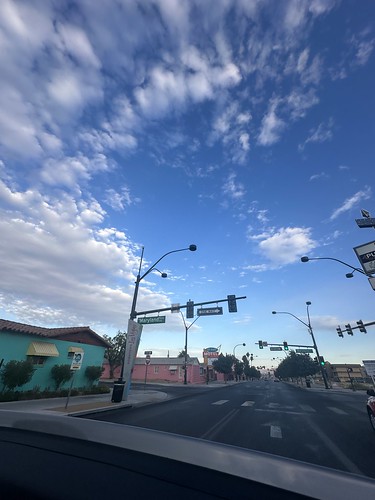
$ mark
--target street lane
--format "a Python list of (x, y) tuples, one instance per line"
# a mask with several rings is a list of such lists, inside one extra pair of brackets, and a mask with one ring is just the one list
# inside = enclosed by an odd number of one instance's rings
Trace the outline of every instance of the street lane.
[(91, 418), (144, 427), (206, 439), (270, 453), (338, 469), (375, 478), (375, 469), (371, 445), (375, 437), (370, 427), (365, 409), (366, 396), (356, 393), (314, 392), (287, 384), (262, 381), (240, 383), (217, 389), (196, 393), (190, 391), (186, 396), (139, 408), (119, 410), (92, 415)]

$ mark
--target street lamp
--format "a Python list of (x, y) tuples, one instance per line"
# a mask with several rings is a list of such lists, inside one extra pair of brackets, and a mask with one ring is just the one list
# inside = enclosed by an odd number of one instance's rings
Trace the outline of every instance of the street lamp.
[[(181, 249), (171, 251), (166, 253), (155, 262), (142, 276), (140, 275), (143, 258), (144, 251), (144, 247), (142, 247), (142, 251), (140, 264), (138, 274), (136, 279), (132, 305), (130, 316), (130, 319), (134, 320), (137, 316), (136, 311), (136, 306), (138, 294), (139, 285), (142, 280), (154, 269), (155, 269), (157, 264), (165, 257), (170, 254), (178, 252), (187, 250), (192, 251), (196, 251), (197, 246), (192, 243), (189, 247)], [(162, 278), (167, 278), (167, 273), (161, 273)]]
[(236, 347), (240, 346), (243, 345), (241, 346), (246, 346), (246, 343), (240, 343), (236, 345), (235, 345), (233, 349), (233, 355), (235, 358), (235, 351)]
[[(194, 244), (191, 244), (189, 247), (170, 251), (161, 256), (145, 273), (141, 275), (141, 269), (143, 260), (144, 250), (143, 246), (141, 256), (138, 273), (136, 279), (130, 315), (130, 320), (134, 321), (137, 316), (136, 307), (138, 295), (139, 285), (142, 280), (155, 269), (160, 273), (163, 278), (167, 278), (167, 274), (160, 271), (156, 268), (157, 264), (165, 257), (170, 254), (187, 250), (192, 251), (196, 251), (198, 247)], [(125, 362), (127, 354), (127, 347), (126, 347), (119, 380), (118, 381), (119, 385), (123, 387), (117, 391), (116, 399), (118, 398), (121, 400), (123, 397), (124, 388), (124, 384), (126, 384), (125, 398), (127, 398), (127, 393), (130, 385), (131, 375), (130, 373), (128, 381), (123, 381), (124, 374)], [(134, 362), (134, 359), (131, 361)], [(136, 355), (136, 351), (134, 355)]]
[(326, 389), (329, 389), (329, 387), (324, 370), (323, 366), (320, 363), (320, 357), (318, 349), (313, 332), (313, 330), (311, 324), (309, 312), (309, 307), (311, 304), (310, 300), (306, 302), (307, 310), (308, 323), (306, 323), (302, 320), (293, 314), (289, 312), (282, 311), (280, 312), (276, 311), (272, 311), (272, 314), (286, 314), (290, 315), (307, 327), (310, 334), (312, 338), (313, 344), (314, 349), (316, 353), (318, 359), (321, 372), (324, 383)]
[(368, 276), (362, 269), (354, 267), (347, 263), (338, 259), (329, 257), (318, 257), (312, 258), (307, 256), (303, 256), (302, 258), (301, 256), (301, 262), (305, 263), (314, 260), (330, 260), (338, 262), (343, 265), (352, 269), (352, 272), (346, 274), (346, 278), (351, 278), (353, 277), (353, 273), (357, 271), (358, 272), (367, 276)]
[(184, 385), (187, 385), (187, 357), (188, 357), (187, 353), (188, 335), (188, 331), (193, 325), (200, 317), (201, 316), (197, 316), (197, 318), (188, 326), (187, 326), (184, 315), (183, 314), (181, 310), (180, 312), (184, 323), (185, 331), (185, 342), (184, 361)]

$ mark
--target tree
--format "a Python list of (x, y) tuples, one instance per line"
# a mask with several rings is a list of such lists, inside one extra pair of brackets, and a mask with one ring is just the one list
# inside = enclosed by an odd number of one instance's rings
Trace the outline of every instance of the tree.
[(110, 370), (110, 378), (113, 379), (115, 369), (122, 365), (123, 363), (125, 353), (127, 333), (119, 331), (113, 338), (106, 335), (102, 336), (110, 343), (111, 347), (107, 348), (105, 352), (105, 358), (108, 361)]
[(85, 370), (85, 375), (88, 379), (90, 384), (91, 387), (95, 381), (99, 379), (104, 369), (102, 366), (97, 366), (91, 365), (93, 366), (87, 366)]
[(235, 372), (236, 381), (239, 380), (241, 380), (242, 375), (244, 372), (244, 364), (243, 362), (236, 359), (234, 365), (234, 374)]
[[(180, 358), (185, 358), (185, 350), (183, 350), (185, 349), (181, 350), (177, 357)], [(190, 357), (188, 353), (187, 355), (187, 359), (191, 358)]]
[(219, 372), (224, 374), (225, 382), (227, 381), (227, 375), (231, 373), (233, 365), (237, 359), (232, 355), (225, 354), (227, 355), (220, 354), (217, 360), (213, 361), (212, 365), (215, 371)]
[(291, 351), (287, 358), (283, 360), (275, 371), (275, 376), (279, 378), (291, 378), (306, 377), (310, 375), (314, 375), (319, 370), (319, 366), (312, 360), (308, 354), (297, 354), (293, 351)]
[(57, 391), (58, 390), (62, 384), (68, 381), (69, 381), (72, 376), (72, 373), (70, 369), (70, 365), (64, 364), (66, 365), (60, 364), (62, 365), (54, 365), (51, 370), (51, 375), (55, 383), (55, 387)]
[(8, 388), (9, 390), (13, 390), (14, 388), (22, 386), (29, 382), (31, 379), (35, 370), (31, 362), (27, 360), (25, 361), (20, 361), (12, 360), (7, 363), (4, 367), (1, 373), (1, 379), (4, 385), (4, 388)]

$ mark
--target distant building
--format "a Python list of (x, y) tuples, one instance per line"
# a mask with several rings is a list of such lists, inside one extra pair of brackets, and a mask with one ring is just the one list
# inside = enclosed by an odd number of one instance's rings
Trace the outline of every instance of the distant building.
[(336, 364), (326, 363), (325, 366), (328, 378), (333, 382), (345, 384), (350, 384), (351, 381), (361, 383), (366, 381), (366, 374), (363, 367), (359, 364)]
[[(0, 362), (4, 365), (11, 360), (22, 361), (29, 359), (36, 369), (30, 382), (16, 389), (22, 391), (30, 390), (37, 386), (42, 390), (49, 389), (54, 390), (54, 382), (50, 374), (52, 366), (63, 364), (71, 365), (74, 353), (79, 353), (83, 354), (82, 368), (75, 373), (74, 387), (84, 387), (88, 385), (88, 381), (85, 375), (85, 367), (90, 366), (102, 366), (105, 350), (109, 346), (108, 342), (87, 326), (60, 328), (46, 328), (0, 319)], [(69, 386), (71, 382), (66, 382), (65, 387)]]

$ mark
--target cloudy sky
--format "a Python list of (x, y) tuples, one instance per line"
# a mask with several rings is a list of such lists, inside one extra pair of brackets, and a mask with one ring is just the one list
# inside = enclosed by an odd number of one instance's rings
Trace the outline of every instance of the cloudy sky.
[[(201, 317), (189, 331), (189, 354), (200, 356), (204, 347), (219, 346), (230, 354), (237, 343), (248, 344), (235, 350), (238, 356), (251, 351), (267, 366), (274, 364), (271, 351), (256, 348), (258, 339), (304, 345), (311, 343), (306, 327), (289, 315), (271, 315), (272, 310), (290, 312), (307, 322), (305, 301), (311, 301), (310, 314), (320, 352), (331, 362), (355, 362), (375, 358), (375, 330), (339, 339), (335, 327), (359, 320), (373, 321), (375, 293), (364, 276), (357, 272), (352, 280), (344, 278), (348, 269), (334, 261), (301, 263), (300, 256), (331, 257), (359, 266), (353, 247), (375, 240), (373, 229), (359, 229), (355, 222), (363, 208), (374, 214), (374, 171), (375, 5), (373, 1), (308, 0), (189, 0), (109, 0), (105, 2), (48, 0), (2, 0), (0, 19), (0, 317), (41, 326), (89, 325), (99, 333), (112, 335), (126, 329), (141, 252), (144, 246), (143, 272), (166, 252), (197, 244), (197, 252), (182, 251), (168, 256), (156, 266), (169, 277), (165, 280), (155, 271), (141, 282), (137, 311), (167, 307), (172, 303), (217, 301), (231, 294), (248, 297), (238, 302), (238, 313), (219, 316)], [(160, 355), (175, 355), (183, 348), (185, 332), (180, 314), (166, 314), (166, 324), (144, 326), (141, 347)]]

